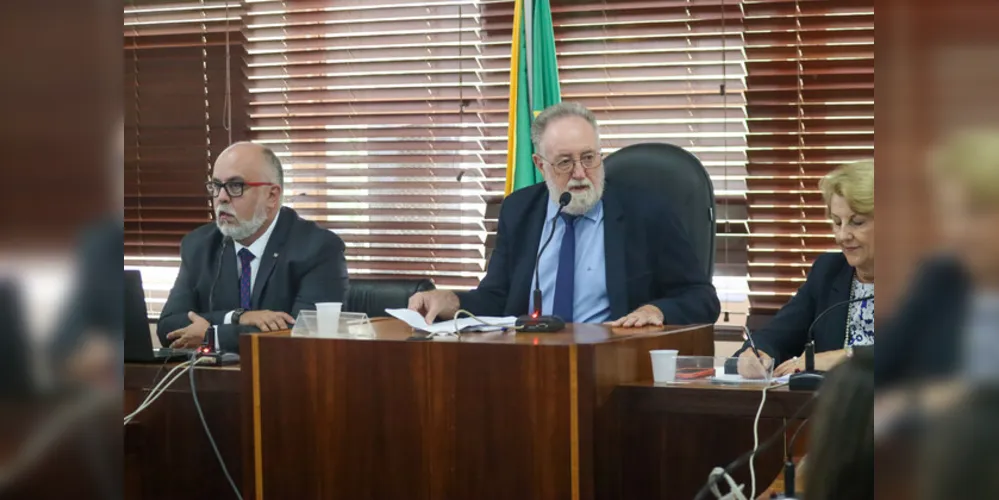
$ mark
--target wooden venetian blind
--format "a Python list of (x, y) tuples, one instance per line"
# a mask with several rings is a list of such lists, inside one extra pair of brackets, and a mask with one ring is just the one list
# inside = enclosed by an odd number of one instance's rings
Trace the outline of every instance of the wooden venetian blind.
[(753, 0), (744, 2), (748, 80), (749, 152), (748, 175), (748, 210), (750, 221), (749, 266), (752, 316), (767, 316), (783, 305), (803, 282), (813, 260), (821, 253), (836, 250), (817, 184), (820, 178), (841, 163), (873, 158), (874, 138), (874, 0)]
[[(486, 204), (502, 195), (504, 184), (512, 1), (259, 1), (246, 2), (244, 18), (248, 40), (251, 137), (273, 148), (286, 164), (288, 204), (340, 234), (348, 244), (348, 263), (353, 276), (430, 276), (442, 287), (473, 287), (485, 271), (485, 241), (496, 225), (486, 214)], [(709, 169), (721, 196), (744, 200), (746, 132), (741, 12), (737, 1), (635, 2), (604, 0), (585, 2), (554, 1), (552, 6), (563, 96), (591, 107), (601, 122), (606, 153), (635, 142), (669, 141), (694, 151)], [(720, 93), (724, 82), (729, 95)]]
[(148, 307), (152, 316), (157, 316), (175, 279), (180, 259), (179, 247), (182, 237), (197, 227), (211, 221), (211, 203), (203, 187), (215, 159), (230, 142), (246, 139), (246, 103), (243, 41), (240, 31), (240, 6), (237, 2), (131, 0), (124, 5), (124, 68), (125, 220), (124, 267), (142, 271)]
[[(238, 3), (231, 1), (227, 9), (226, 2), (131, 0), (124, 7), (124, 92), (123, 107), (125, 115), (125, 264), (140, 265), (151, 261), (161, 265), (178, 265), (180, 238), (195, 228), (211, 220), (211, 205), (203, 185), (217, 156), (231, 141), (245, 138), (245, 93), (243, 89), (242, 49)], [(231, 98), (227, 104), (227, 77), (233, 82)], [(227, 37), (231, 64), (227, 67)], [(227, 118), (231, 110), (232, 124)]]
[(285, 163), (288, 203), (304, 216), (328, 226), (346, 241), (349, 271), (355, 277), (431, 277), (442, 287), (474, 287), (485, 270), (484, 242), (492, 227), (484, 219), (486, 199), (502, 195), (505, 176), (507, 97), (511, 19), (510, 2), (357, 0), (299, 2), (247, 1), (245, 22), (248, 36), (251, 133), (254, 139), (273, 148)]
[(622, 1), (618, 0), (575, 1), (555, 0), (552, 7), (563, 99), (580, 102), (594, 111), (600, 123), (603, 149), (608, 154), (628, 145), (646, 142), (664, 142), (678, 145), (697, 155), (711, 176), (718, 200), (719, 235), (716, 274), (722, 277), (745, 277), (746, 249), (745, 175), (747, 140), (745, 82), (746, 75), (742, 12), (739, 0)]

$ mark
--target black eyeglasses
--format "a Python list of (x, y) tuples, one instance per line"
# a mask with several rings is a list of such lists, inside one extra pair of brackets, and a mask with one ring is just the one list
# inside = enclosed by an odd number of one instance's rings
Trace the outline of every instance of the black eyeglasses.
[(551, 164), (557, 172), (564, 173), (572, 171), (577, 162), (585, 169), (592, 169), (598, 167), (602, 162), (602, 156), (593, 152), (588, 152), (583, 154), (577, 159), (566, 157), (561, 158), (557, 161), (553, 162), (539, 155), (542, 159)]
[(245, 188), (249, 187), (272, 186), (277, 184), (265, 182), (249, 182), (232, 180), (224, 183), (216, 180), (206, 182), (205, 186), (208, 192), (213, 198), (218, 196), (224, 187), (230, 198), (236, 198), (243, 195)]

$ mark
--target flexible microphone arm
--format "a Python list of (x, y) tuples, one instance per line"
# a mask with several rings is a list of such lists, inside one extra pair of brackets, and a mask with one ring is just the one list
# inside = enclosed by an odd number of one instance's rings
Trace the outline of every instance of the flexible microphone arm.
[[(232, 239), (228, 236), (224, 236), (222, 242), (217, 261), (217, 268), (216, 273), (211, 285), (208, 300), (208, 313), (211, 314), (214, 310), (214, 295), (217, 284), (220, 279), (224, 253), (228, 243)], [(212, 333), (215, 327), (214, 325), (209, 327), (209, 329), (206, 333), (203, 345), (206, 345), (212, 348), (211, 350), (218, 350), (219, 346), (214, 346), (214, 339)]]
[(815, 349), (814, 328), (823, 317), (830, 312), (840, 307), (854, 303), (872, 299), (874, 298), (874, 294), (866, 296), (839, 302), (825, 309), (817, 316), (808, 329), (808, 340), (805, 347), (804, 358), (805, 356), (805, 372), (792, 374), (789, 381), (789, 390), (804, 390), (813, 391), (818, 389), (824, 379), (824, 375), (820, 372), (815, 370)]
[(217, 268), (216, 273), (211, 285), (208, 300), (209, 305), (208, 309), (209, 314), (214, 311), (214, 294), (216, 286), (220, 278), (223, 258), (225, 250), (230, 239), (228, 236), (224, 236), (217, 260)]
[(566, 206), (571, 202), (572, 196), (569, 192), (563, 192), (558, 201), (559, 205), (556, 215), (552, 220), (552, 228), (546, 240), (540, 249), (536, 257), (535, 268), (535, 286), (533, 292), (534, 307), (530, 314), (520, 316), (517, 320), (516, 325), (519, 333), (553, 333), (565, 329), (565, 321), (557, 316), (542, 316), (542, 295), (540, 287), (540, 273), (539, 268), (541, 256), (553, 237), (558, 217)]
[(540, 286), (540, 279), (539, 275), (540, 259), (543, 253), (553, 238), (558, 218), (564, 209), (571, 201), (572, 196), (570, 192), (565, 192), (560, 196), (558, 209), (552, 220), (552, 225), (548, 237), (540, 249), (536, 257), (535, 274), (535, 288), (533, 291), (533, 297), (534, 307), (532, 312), (532, 316), (538, 319), (542, 314), (542, 296)]
[(874, 294), (871, 295), (839, 302), (827, 308), (818, 315), (809, 327), (808, 334), (808, 341), (805, 352), (806, 372), (811, 372), (815, 371), (815, 349), (814, 328), (825, 315), (838, 308), (844, 306), (857, 302), (869, 300), (874, 298)]

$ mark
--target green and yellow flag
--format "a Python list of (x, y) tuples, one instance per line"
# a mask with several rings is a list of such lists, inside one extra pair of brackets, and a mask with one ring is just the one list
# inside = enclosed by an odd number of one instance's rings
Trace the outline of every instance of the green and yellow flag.
[(561, 101), (551, 8), (549, 0), (516, 0), (514, 16), (510, 80), (509, 120), (507, 169), (505, 194), (509, 195), (512, 191), (541, 182), (543, 178), (534, 166), (531, 157), (534, 152), (530, 137), (530, 128), (534, 118), (544, 109)]

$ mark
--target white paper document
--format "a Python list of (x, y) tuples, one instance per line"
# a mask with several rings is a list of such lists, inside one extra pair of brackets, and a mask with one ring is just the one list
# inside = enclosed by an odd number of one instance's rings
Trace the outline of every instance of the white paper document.
[[(404, 322), (415, 329), (435, 334), (452, 334), (456, 331), (460, 331), (464, 328), (488, 325), (498, 331), (506, 327), (513, 327), (516, 322), (517, 317), (479, 317), (479, 319), (465, 317), (457, 320), (443, 321), (428, 325), (422, 315), (409, 309), (386, 309), (386, 313)], [(489, 331), (489, 329), (477, 329), (476, 332)]]
[[(745, 378), (738, 374), (726, 374), (723, 367), (716, 368), (716, 373), (712, 380), (714, 382), (725, 384), (761, 384), (765, 381), (762, 379), (755, 379)], [(777, 377), (770, 380), (771, 385), (777, 385), (788, 384), (791, 375), (786, 375), (781, 377)]]

